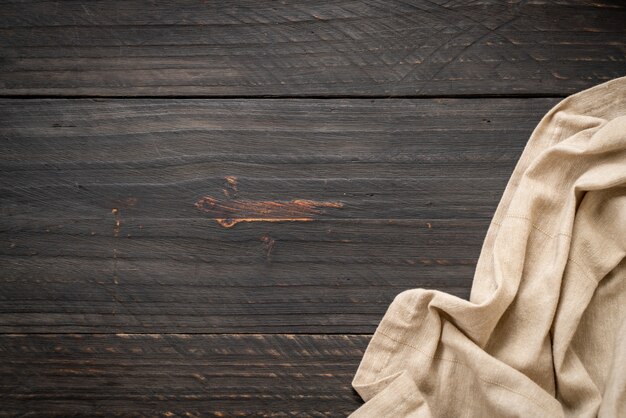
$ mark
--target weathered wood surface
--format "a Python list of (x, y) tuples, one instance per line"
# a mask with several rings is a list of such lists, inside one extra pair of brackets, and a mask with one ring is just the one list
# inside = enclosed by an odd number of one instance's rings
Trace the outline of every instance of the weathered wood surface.
[(467, 297), (483, 238), (505, 185), (533, 128), (559, 98), (626, 73), (626, 5), (619, 1), (380, 1), (341, 0), (332, 2), (288, 1), (42, 1), (3, 1), (0, 10), (0, 258), (0, 416), (64, 417), (345, 416), (362, 403), (350, 384), (369, 338), (395, 294), (421, 286)]
[(0, 131), (5, 149), (0, 163), (1, 241), (0, 332), (253, 332), (372, 333), (395, 294), (413, 287), (437, 288), (467, 298), (475, 265), (489, 221), (532, 129), (557, 99), (317, 100), (0, 100)]
[(156, 2), (141, 0), (110, 0), (98, 2), (68, 1), (3, 1), (0, 20), (0, 95), (44, 95), (175, 96), (186, 95), (257, 96), (328, 96), (543, 95), (565, 95), (626, 73), (626, 4), (622, 1), (501, 1), (387, 0), (367, 1), (343, 0), (332, 2), (248, 0), (233, 2), (184, 0), (173, 2)]
[(75, 334), (5, 334), (0, 336), (0, 416), (20, 416), (27, 410), (30, 417), (131, 416), (135, 417), (268, 416), (296, 416), (341, 417), (356, 409), (362, 402), (349, 385), (370, 337), (359, 335), (247, 335), (129, 334), (113, 335)]

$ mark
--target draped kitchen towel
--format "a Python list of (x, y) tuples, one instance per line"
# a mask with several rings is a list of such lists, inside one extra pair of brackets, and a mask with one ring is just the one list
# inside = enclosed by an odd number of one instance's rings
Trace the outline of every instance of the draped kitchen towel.
[(352, 383), (365, 402), (350, 417), (626, 417), (626, 76), (599, 84), (565, 98), (546, 113), (532, 133), (508, 183), (488, 229), (476, 267), (469, 301), (435, 290), (415, 289), (404, 291), (393, 300), (369, 344)]

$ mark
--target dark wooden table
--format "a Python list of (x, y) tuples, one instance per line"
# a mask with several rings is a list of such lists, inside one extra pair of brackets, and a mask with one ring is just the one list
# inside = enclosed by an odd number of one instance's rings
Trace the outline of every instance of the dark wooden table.
[(565, 96), (626, 73), (626, 9), (623, 1), (381, 1), (375, 0), (303, 1), (39, 1), (3, 1), (0, 7), (1, 262), (0, 307), (0, 416), (317, 416), (345, 416), (362, 403), (350, 384), (370, 337), (394, 295), (416, 287), (439, 289), (467, 299), (484, 234), (518, 157), (542, 115)]

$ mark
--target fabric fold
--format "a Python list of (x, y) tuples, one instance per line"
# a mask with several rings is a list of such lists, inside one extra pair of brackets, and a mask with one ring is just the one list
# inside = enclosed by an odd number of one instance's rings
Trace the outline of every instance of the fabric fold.
[(624, 352), (626, 305), (626, 101), (626, 77), (620, 77), (569, 96), (551, 108), (534, 129), (511, 176), (488, 229), (476, 267), (469, 301), (436, 290), (414, 289), (400, 293), (390, 305), (369, 344), (352, 383), (365, 402), (351, 417), (480, 417), (485, 416), (582, 417), (609, 416), (616, 411), (624, 411), (624, 379), (610, 371), (624, 367), (626, 360), (615, 358)]

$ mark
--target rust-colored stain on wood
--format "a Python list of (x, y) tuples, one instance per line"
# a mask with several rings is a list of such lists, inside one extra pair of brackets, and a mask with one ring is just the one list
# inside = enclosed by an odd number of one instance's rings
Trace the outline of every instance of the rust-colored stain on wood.
[(306, 222), (315, 220), (314, 215), (323, 213), (322, 208), (342, 208), (344, 203), (331, 201), (327, 202), (302, 199), (296, 199), (288, 201), (262, 201), (227, 199), (221, 200), (211, 196), (206, 196), (194, 203), (197, 208), (207, 213), (223, 227), (229, 228), (241, 222), (278, 222), (293, 221)]

